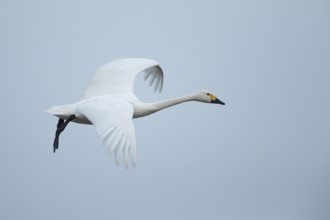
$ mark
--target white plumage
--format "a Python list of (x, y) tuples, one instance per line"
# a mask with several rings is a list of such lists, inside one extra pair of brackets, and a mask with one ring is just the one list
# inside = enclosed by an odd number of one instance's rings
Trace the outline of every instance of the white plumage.
[(145, 80), (150, 79), (150, 85), (154, 85), (154, 89), (161, 92), (163, 84), (163, 71), (159, 66), (158, 62), (152, 60), (146, 59), (118, 59), (103, 65), (99, 67), (95, 73), (91, 77), (87, 84), (86, 88), (83, 94), (81, 100), (96, 96), (109, 94), (128, 93), (133, 93), (134, 83), (136, 77), (139, 73), (144, 72), (144, 76)]
[(153, 86), (155, 91), (162, 91), (164, 77), (162, 70), (157, 61), (146, 59), (117, 59), (101, 66), (93, 73), (79, 102), (67, 105), (53, 106), (45, 111), (60, 118), (57, 128), (54, 144), (54, 153), (58, 146), (58, 139), (61, 132), (70, 121), (86, 124), (93, 124), (99, 137), (110, 154), (114, 154), (116, 164), (119, 165), (121, 156), (123, 157), (124, 163), (128, 169), (130, 163), (134, 168), (136, 163), (136, 143), (134, 126), (132, 120), (134, 118), (145, 116), (165, 108), (187, 101), (193, 100), (202, 102), (224, 104), (212, 94), (205, 91), (203, 91), (176, 98), (154, 103), (143, 103), (135, 96), (133, 91), (135, 78), (139, 73), (144, 73), (144, 79), (149, 81), (150, 86)]

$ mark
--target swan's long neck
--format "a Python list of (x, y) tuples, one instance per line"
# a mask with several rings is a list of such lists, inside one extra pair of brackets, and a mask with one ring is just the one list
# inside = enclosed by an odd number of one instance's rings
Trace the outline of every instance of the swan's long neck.
[(194, 94), (191, 94), (187, 95), (174, 98), (161, 101), (152, 103), (147, 103), (143, 104), (140, 109), (136, 109), (134, 113), (134, 118), (141, 117), (151, 114), (166, 108), (185, 102), (190, 101), (195, 101), (196, 99), (196, 95)]

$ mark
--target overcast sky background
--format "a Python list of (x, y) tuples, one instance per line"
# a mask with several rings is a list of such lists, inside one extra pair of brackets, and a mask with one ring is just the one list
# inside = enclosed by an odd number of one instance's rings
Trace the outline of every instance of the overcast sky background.
[[(1, 0), (0, 5), (0, 67), (1, 93), (0, 202), (0, 219), (202, 219), (323, 220), (330, 219), (330, 97), (330, 2), (325, 0), (229, 1), (77, 1), (17, 1)], [(57, 104), (67, 104), (78, 100), (91, 73), (99, 66), (113, 59), (124, 57), (139, 57), (155, 59), (160, 62), (166, 75), (162, 94), (155, 94), (140, 77), (136, 82), (136, 92), (142, 101), (149, 102), (177, 96), (203, 89), (211, 91), (228, 105), (224, 106), (198, 103), (186, 103), (134, 121), (137, 135), (137, 169), (117, 168), (98, 139), (93, 127), (70, 123), (61, 137), (59, 150), (53, 155), (52, 146), (57, 119), (42, 112), (45, 108)]]

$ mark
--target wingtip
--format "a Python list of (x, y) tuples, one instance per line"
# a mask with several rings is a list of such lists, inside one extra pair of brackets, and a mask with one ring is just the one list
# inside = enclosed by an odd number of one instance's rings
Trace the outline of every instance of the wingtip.
[(118, 168), (120, 164), (120, 160), (115, 160), (115, 163)]
[(135, 161), (132, 161), (131, 163), (131, 167), (135, 169), (136, 169), (136, 165)]

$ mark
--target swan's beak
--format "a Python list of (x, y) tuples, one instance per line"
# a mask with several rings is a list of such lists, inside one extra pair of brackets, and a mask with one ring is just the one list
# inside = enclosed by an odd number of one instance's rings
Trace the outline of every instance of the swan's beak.
[(224, 105), (226, 104), (217, 98), (216, 98), (212, 100), (211, 103)]

